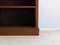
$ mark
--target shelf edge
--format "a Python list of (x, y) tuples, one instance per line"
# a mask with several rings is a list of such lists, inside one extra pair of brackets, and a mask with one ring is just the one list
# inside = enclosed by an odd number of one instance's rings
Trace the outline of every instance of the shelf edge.
[(36, 8), (36, 6), (0, 6), (0, 8)]

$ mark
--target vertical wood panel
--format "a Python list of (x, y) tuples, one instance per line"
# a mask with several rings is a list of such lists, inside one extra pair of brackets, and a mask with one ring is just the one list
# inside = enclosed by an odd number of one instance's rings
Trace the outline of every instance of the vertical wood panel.
[(38, 23), (38, 0), (36, 0), (36, 29), (35, 33), (38, 34), (39, 34)]

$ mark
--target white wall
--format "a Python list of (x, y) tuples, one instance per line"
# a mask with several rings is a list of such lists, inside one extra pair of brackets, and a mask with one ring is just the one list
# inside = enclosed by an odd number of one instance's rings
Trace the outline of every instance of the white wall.
[(60, 0), (39, 0), (39, 28), (60, 28)]

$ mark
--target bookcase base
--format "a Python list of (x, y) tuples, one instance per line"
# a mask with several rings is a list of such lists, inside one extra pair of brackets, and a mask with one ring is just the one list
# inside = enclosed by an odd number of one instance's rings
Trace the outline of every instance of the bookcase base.
[(4, 36), (4, 35), (8, 36), (12, 36), (15, 35), (16, 36), (21, 35), (25, 35), (29, 36), (30, 35), (34, 36), (35, 35), (39, 35), (39, 29), (34, 28), (30, 27), (32, 28), (27, 28), (23, 27), (25, 28), (20, 27), (16, 27), (12, 28), (8, 27), (9, 28), (6, 27), (2, 28), (4, 27), (0, 27), (0, 35)]

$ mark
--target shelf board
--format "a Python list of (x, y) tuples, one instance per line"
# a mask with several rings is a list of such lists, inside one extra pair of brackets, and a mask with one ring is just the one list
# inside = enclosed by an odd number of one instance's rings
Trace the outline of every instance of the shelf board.
[(0, 6), (0, 8), (37, 8), (34, 6)]
[(0, 27), (0, 37), (1, 35), (5, 36), (9, 36), (7, 35), (11, 36), (16, 35), (14, 36), (25, 35), (29, 35), (27, 36), (32, 35), (34, 35), (32, 36), (37, 35), (38, 37), (39, 33), (39, 30), (35, 28), (37, 27)]

